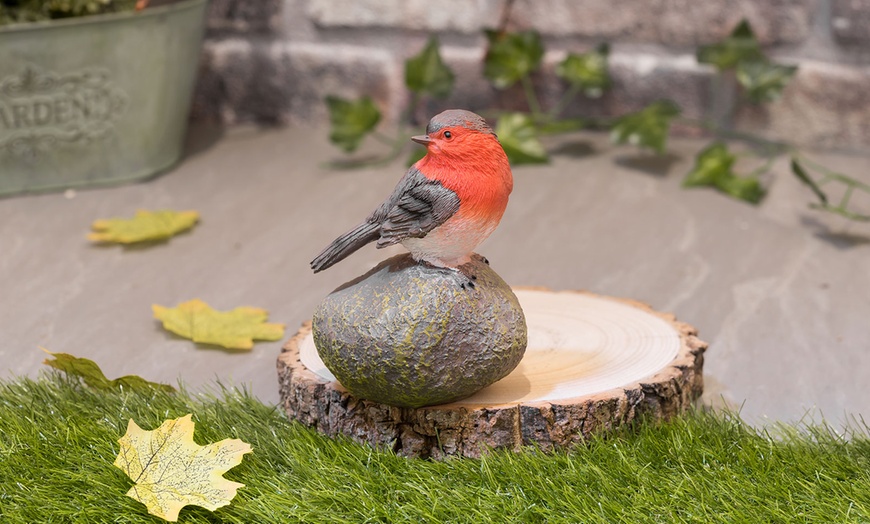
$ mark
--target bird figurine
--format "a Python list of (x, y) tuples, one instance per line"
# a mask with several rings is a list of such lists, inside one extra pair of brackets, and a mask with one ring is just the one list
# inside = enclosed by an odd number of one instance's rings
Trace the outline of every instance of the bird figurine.
[(482, 117), (470, 111), (453, 109), (442, 112), (431, 119), (423, 136), (413, 136), (411, 140), (427, 147), (427, 154), (412, 166), (400, 180), (390, 196), (360, 224), (336, 239), (310, 263), (315, 273), (327, 269), (367, 244), (376, 242), (377, 249), (401, 243), (417, 262), (451, 271), (458, 277), (461, 288), (473, 288), (476, 277), (461, 266), (470, 262), (473, 250), (493, 232), (501, 220), (513, 187), (513, 179), (508, 159), (494, 132)]

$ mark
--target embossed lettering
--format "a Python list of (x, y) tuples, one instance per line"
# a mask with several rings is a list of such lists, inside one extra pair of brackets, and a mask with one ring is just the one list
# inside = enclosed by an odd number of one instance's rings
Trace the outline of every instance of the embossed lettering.
[(8, 130), (12, 128), (11, 119), (8, 114), (6, 107), (0, 104), (0, 121), (2, 121), (4, 128)]
[(50, 102), (42, 100), (44, 101), (36, 101), (33, 105), (33, 121), (35, 126), (43, 126), (52, 123), (53, 110), (53, 106)]
[(68, 122), (70, 118), (69, 111), (69, 100), (65, 98), (58, 98), (54, 100), (54, 119), (55, 123), (62, 126)]
[(28, 113), (28, 105), (13, 105), (13, 115), (15, 123), (15, 127), (19, 128), (23, 126), (31, 126), (30, 119)]
[(28, 64), (20, 73), (0, 78), (0, 153), (25, 154), (38, 154), (44, 148), (55, 144), (84, 145), (111, 132), (117, 119), (125, 112), (128, 95), (112, 83), (109, 73), (98, 69), (88, 69), (60, 75)]
[(51, 98), (36, 99), (28, 103), (15, 103), (8, 105), (0, 104), (0, 121), (5, 129), (19, 129), (52, 125), (62, 126), (72, 121), (95, 122), (103, 121), (111, 118), (112, 106), (109, 98), (95, 94), (86, 94), (75, 96), (63, 96)]
[(85, 103), (84, 97), (73, 97), (71, 100), (74, 115), (79, 118), (88, 119), (90, 116), (90, 109), (89, 105)]

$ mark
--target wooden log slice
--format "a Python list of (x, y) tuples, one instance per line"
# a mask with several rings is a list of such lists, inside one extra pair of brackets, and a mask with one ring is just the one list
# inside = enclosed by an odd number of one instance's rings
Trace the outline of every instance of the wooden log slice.
[(461, 401), (422, 408), (400, 408), (353, 397), (341, 386), (323, 364), (316, 351), (308, 321), (284, 347), (278, 359), (280, 398), (289, 416), (328, 435), (346, 435), (354, 440), (392, 449), (401, 455), (438, 458), (450, 455), (477, 457), (488, 448), (515, 450), (530, 444), (545, 450), (574, 445), (595, 432), (605, 431), (627, 424), (641, 416), (663, 420), (688, 408), (703, 391), (703, 354), (707, 345), (696, 337), (696, 329), (642, 303), (581, 292), (556, 292), (523, 288), (515, 290), (528, 322), (529, 344), (521, 364), (507, 377)]

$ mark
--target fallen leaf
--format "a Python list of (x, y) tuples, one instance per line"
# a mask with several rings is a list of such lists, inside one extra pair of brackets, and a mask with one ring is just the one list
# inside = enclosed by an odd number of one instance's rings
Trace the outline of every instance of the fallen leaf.
[(80, 377), (87, 386), (100, 390), (123, 389), (144, 392), (154, 390), (159, 390), (167, 392), (175, 392), (174, 387), (164, 384), (150, 382), (136, 375), (128, 375), (110, 381), (95, 362), (89, 359), (77, 357), (64, 353), (55, 353), (42, 348), (45, 352), (54, 357), (54, 360), (45, 359), (44, 364), (59, 370), (69, 375)]
[(126, 495), (145, 505), (150, 513), (170, 522), (176, 522), (181, 509), (188, 505), (197, 505), (213, 511), (218, 508), (229, 504), (243, 484), (227, 480), (222, 475), (242, 461), (242, 456), (253, 451), (250, 445), (238, 439), (227, 439), (203, 446), (196, 444), (193, 439), (194, 425), (191, 414), (176, 419), (166, 420), (157, 429), (150, 431), (143, 430), (130, 418), (126, 433), (118, 441), (121, 449), (113, 464), (124, 472), (135, 482)]
[(126, 244), (163, 240), (171, 237), (194, 226), (199, 219), (199, 213), (195, 211), (183, 211), (161, 210), (155, 211), (139, 210), (132, 219), (116, 218), (96, 220), (92, 225), (93, 232), (88, 235), (88, 239), (95, 242), (104, 243), (112, 242)]
[(239, 307), (227, 312), (214, 310), (206, 303), (197, 298), (180, 304), (173, 309), (154, 304), (152, 308), (155, 318), (162, 321), (164, 328), (180, 336), (191, 339), (195, 342), (218, 345), (231, 349), (252, 349), (254, 339), (271, 341), (280, 340), (284, 335), (284, 324), (266, 323), (269, 314), (266, 310), (252, 307)]

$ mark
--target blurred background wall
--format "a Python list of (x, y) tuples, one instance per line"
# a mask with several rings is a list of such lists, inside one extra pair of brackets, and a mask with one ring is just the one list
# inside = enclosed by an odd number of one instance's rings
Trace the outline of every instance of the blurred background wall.
[[(610, 61), (614, 87), (599, 100), (582, 100), (571, 110), (588, 115), (613, 116), (638, 109), (655, 100), (668, 97), (682, 106), (684, 117), (728, 119), (735, 127), (770, 133), (806, 145), (849, 149), (870, 147), (870, 0), (515, 0), (505, 27), (512, 30), (535, 29), (543, 34), (547, 51), (544, 68), (536, 74), (545, 107), (563, 90), (552, 68), (569, 51), (584, 52), (605, 41), (611, 45)], [(462, 107), (479, 111), (489, 107), (524, 107), (523, 97), (514, 91), (496, 92), (481, 75), (485, 41), (482, 29), (496, 27), (504, 15), (506, 0), (212, 0), (192, 118), (229, 125), (247, 122), (263, 124), (325, 124), (328, 115), (322, 98), (328, 93), (348, 97), (371, 95), (389, 118), (396, 118), (407, 97), (402, 78), (404, 59), (420, 51), (430, 33), (439, 37), (444, 58), (458, 75), (452, 97), (420, 108), (420, 121), (443, 107)], [(713, 85), (713, 68), (695, 61), (696, 46), (722, 40), (743, 17), (748, 19), (767, 52), (778, 62), (800, 66), (779, 102), (729, 115), (729, 86)]]

